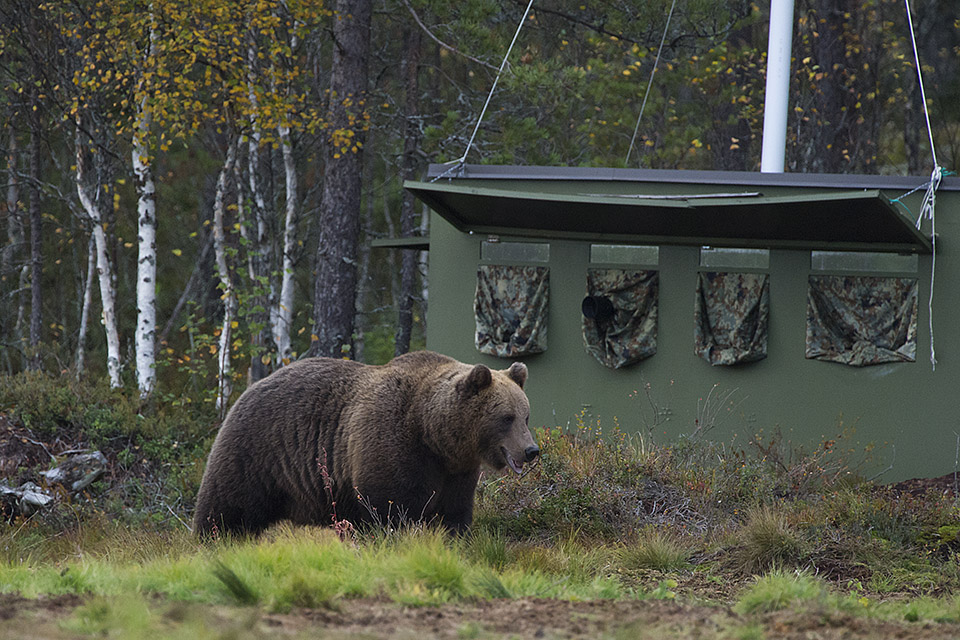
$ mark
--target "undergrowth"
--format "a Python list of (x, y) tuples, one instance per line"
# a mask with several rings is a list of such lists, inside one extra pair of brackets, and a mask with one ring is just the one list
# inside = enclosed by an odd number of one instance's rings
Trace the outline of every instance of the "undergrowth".
[[(0, 422), (32, 442), (47, 444), (37, 466), (53, 465), (48, 455), (75, 448), (101, 449), (111, 463), (108, 476), (82, 495), (64, 496), (56, 510), (0, 522), (0, 592), (73, 593), (105, 596), (162, 594), (173, 599), (209, 603), (252, 603), (274, 610), (333, 607), (354, 596), (386, 597), (411, 606), (463, 600), (530, 596), (560, 598), (694, 598), (731, 603), (753, 592), (764, 605), (741, 604), (754, 611), (770, 610), (776, 580), (812, 581), (838, 598), (832, 605), (879, 611), (881, 603), (894, 597), (924, 596), (946, 611), (943, 596), (960, 587), (960, 511), (952, 497), (934, 493), (913, 496), (860, 479), (861, 456), (844, 444), (843, 434), (804, 453), (775, 435), (757, 435), (740, 448), (695, 437), (660, 445), (581, 417), (572, 427), (539, 429), (535, 434), (543, 455), (522, 476), (485, 474), (478, 487), (474, 526), (468, 535), (456, 539), (421, 527), (348, 530), (344, 539), (328, 529), (280, 526), (256, 541), (229, 540), (200, 544), (187, 529), (204, 459), (215, 432), (215, 415), (200, 405), (140, 405), (135, 393), (66, 378), (20, 375), (0, 383)], [(91, 603), (88, 624), (110, 615)], [(805, 599), (789, 595), (794, 586), (782, 586), (783, 598)]]
[(63, 529), (78, 519), (103, 516), (122, 519), (130, 523), (156, 527), (179, 526), (194, 500), (202, 474), (206, 454), (215, 434), (215, 417), (212, 408), (194, 405), (187, 408), (169, 403), (141, 403), (135, 390), (110, 388), (104, 380), (78, 381), (71, 375), (51, 376), (37, 372), (3, 377), (0, 383), (0, 419), (5, 413), (14, 432), (5, 441), (0, 456), (20, 453), (15, 445), (31, 449), (38, 455), (36, 468), (20, 468), (8, 484), (17, 485), (26, 479), (36, 480), (36, 471), (53, 465), (51, 459), (66, 451), (102, 451), (110, 462), (106, 478), (69, 502), (59, 502), (60, 508), (38, 514), (28, 522), (16, 523), (22, 535), (43, 535), (47, 528)]

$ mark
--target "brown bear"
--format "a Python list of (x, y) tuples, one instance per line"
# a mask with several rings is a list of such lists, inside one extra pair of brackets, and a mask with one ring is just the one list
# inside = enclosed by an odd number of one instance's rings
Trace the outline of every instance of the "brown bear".
[(200, 536), (223, 532), (255, 534), (278, 520), (287, 519), (300, 524), (329, 524), (336, 519), (394, 524), (409, 521), (439, 521), (451, 531), (461, 532), (472, 523), (474, 494), (482, 463), (499, 470), (508, 467), (518, 473), (540, 453), (528, 429), (529, 403), (523, 390), (528, 368), (519, 362), (500, 372), (480, 364), (471, 366), (436, 353), (423, 351), (399, 356), (386, 365), (373, 366), (340, 359), (308, 358), (283, 368), (248, 388), (231, 408), (213, 444), (198, 495), (194, 529)]

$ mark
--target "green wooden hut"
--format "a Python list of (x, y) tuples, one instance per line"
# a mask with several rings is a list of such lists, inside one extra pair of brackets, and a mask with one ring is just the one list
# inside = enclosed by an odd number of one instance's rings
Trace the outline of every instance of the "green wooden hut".
[[(917, 177), (792, 174), (466, 165), (452, 173), (447, 166), (433, 165), (424, 180), (404, 185), (433, 210), (430, 235), (430, 288), (427, 347), (463, 360), (502, 368), (515, 359), (528, 364), (532, 425), (568, 425), (578, 420), (665, 440), (708, 430), (710, 439), (726, 442), (779, 431), (785, 439), (808, 448), (842, 433), (854, 447), (874, 449), (867, 474), (886, 469), (883, 480), (940, 475), (954, 470), (960, 436), (960, 337), (954, 318), (960, 306), (960, 222), (960, 178), (944, 178), (936, 194), (935, 220), (916, 225), (927, 180)], [(936, 366), (931, 365), (931, 342), (935, 344)]]

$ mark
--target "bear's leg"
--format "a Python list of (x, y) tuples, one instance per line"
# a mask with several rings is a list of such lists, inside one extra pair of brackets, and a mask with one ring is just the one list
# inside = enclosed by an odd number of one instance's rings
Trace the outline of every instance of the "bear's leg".
[(437, 512), (443, 524), (452, 534), (463, 534), (472, 525), (475, 492), (479, 473), (466, 474), (448, 477), (445, 481)]
[[(290, 499), (284, 517), (288, 519), (295, 524), (302, 525), (329, 525), (335, 522), (334, 515), (329, 506), (326, 496), (302, 496), (298, 499)], [(341, 520), (345, 518), (338, 513), (335, 520)]]
[(196, 506), (195, 523), (196, 533), (204, 537), (213, 537), (227, 533), (238, 535), (256, 535), (281, 518), (287, 500), (275, 492), (269, 492), (259, 487), (248, 487), (241, 495), (236, 493), (237, 487), (221, 487), (219, 482), (203, 487)]

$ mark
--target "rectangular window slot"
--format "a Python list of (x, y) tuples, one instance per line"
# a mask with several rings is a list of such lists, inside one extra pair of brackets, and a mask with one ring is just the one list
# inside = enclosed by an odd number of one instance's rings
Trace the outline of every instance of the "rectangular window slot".
[(633, 245), (591, 244), (590, 251), (590, 262), (600, 264), (619, 264), (653, 266), (657, 266), (659, 262), (659, 246)]
[(481, 260), (490, 262), (511, 263), (521, 263), (528, 262), (541, 263), (548, 263), (550, 259), (550, 245), (546, 243), (489, 241), (483, 241), (481, 248)]
[(917, 254), (902, 255), (892, 253), (868, 252), (811, 251), (811, 270), (817, 272), (835, 271), (840, 272), (895, 273), (917, 273), (919, 265), (919, 258)]
[(770, 253), (768, 249), (726, 248), (718, 248), (703, 246), (700, 251), (700, 267), (721, 268), (735, 268), (768, 269)]

